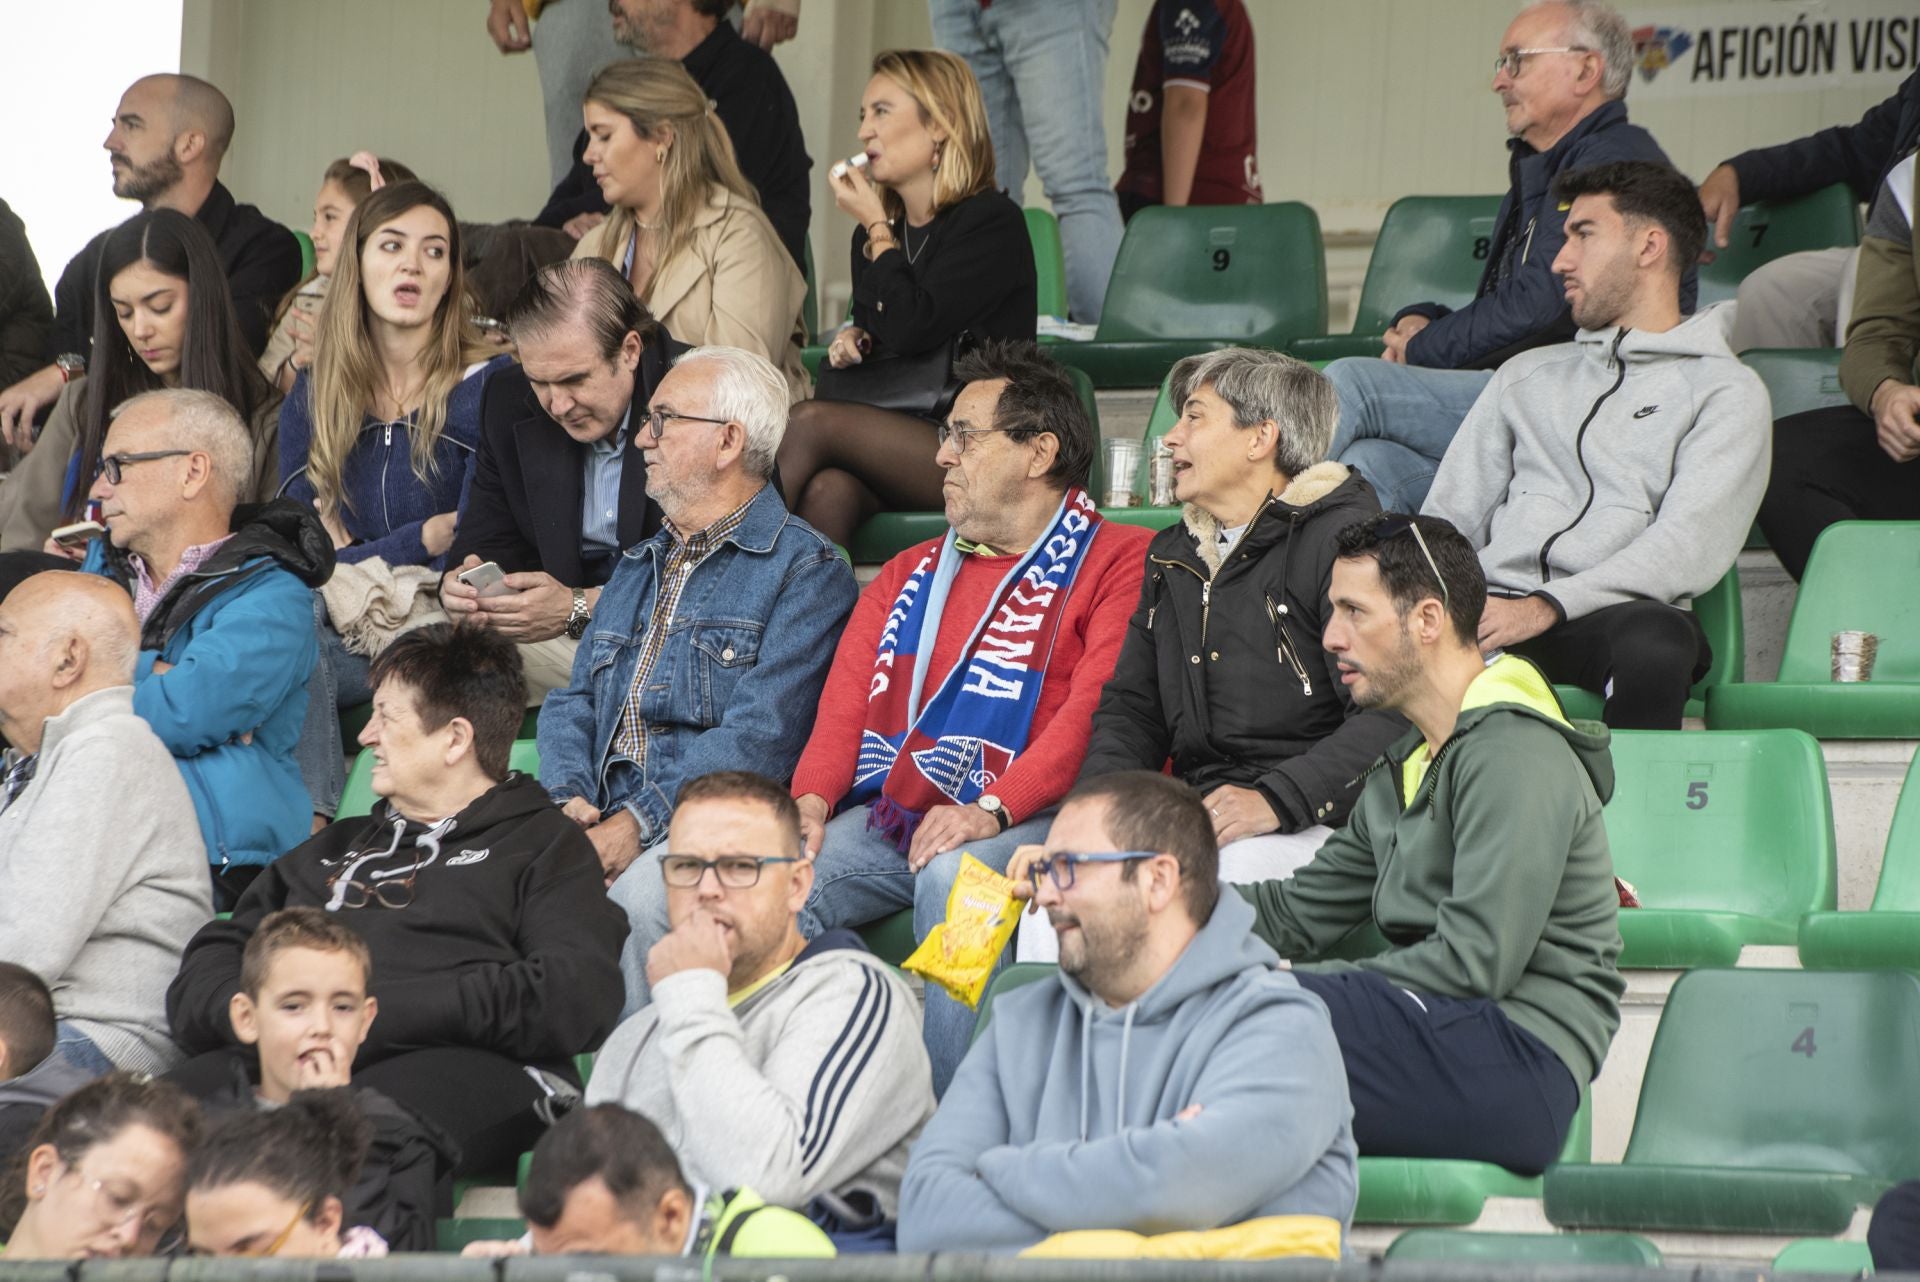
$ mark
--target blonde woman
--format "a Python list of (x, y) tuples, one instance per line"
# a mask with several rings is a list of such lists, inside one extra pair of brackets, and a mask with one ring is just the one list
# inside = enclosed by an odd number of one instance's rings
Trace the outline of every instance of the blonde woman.
[[(830, 346), (826, 360), (837, 370), (893, 355), (918, 356), (949, 345), (964, 331), (975, 340), (1035, 338), (1036, 270), (1021, 208), (994, 187), (994, 156), (979, 86), (964, 61), (946, 52), (911, 50), (878, 54), (862, 100), (860, 138), (868, 164), (837, 169), (828, 178), (838, 204), (858, 225), (852, 244), (853, 312)], [(880, 511), (942, 508), (943, 457), (955, 462), (966, 438), (939, 449), (935, 424), (922, 418), (849, 401), (812, 401), (794, 408), (777, 462), (790, 509), (843, 547), (861, 522)]]
[(740, 347), (765, 357), (784, 372), (794, 401), (806, 397), (808, 384), (799, 356), (806, 285), (736, 164), (731, 141), (700, 87), (677, 61), (654, 58), (613, 63), (593, 78), (582, 108), (589, 142), (583, 155), (612, 210), (605, 221), (583, 235), (572, 256), (603, 258), (625, 274), (636, 294), (675, 339), (690, 344)]
[[(477, 454), (482, 399), (487, 378), (511, 361), (484, 343), (467, 314), (459, 227), (445, 198), (421, 182), (400, 182), (371, 193), (351, 214), (336, 249), (332, 280), (320, 313), (314, 365), (299, 374), (280, 411), (280, 495), (313, 504), (326, 526), (342, 563), (381, 559), (391, 566), (424, 565), (440, 571), (454, 536), (458, 507)], [(325, 743), (302, 741), (301, 758), (317, 816), (330, 817), (344, 783), (337, 723), (330, 716), (309, 717), (310, 727), (333, 728)], [(337, 707), (367, 702), (367, 657), (350, 653), (331, 627), (322, 630), (322, 675)]]

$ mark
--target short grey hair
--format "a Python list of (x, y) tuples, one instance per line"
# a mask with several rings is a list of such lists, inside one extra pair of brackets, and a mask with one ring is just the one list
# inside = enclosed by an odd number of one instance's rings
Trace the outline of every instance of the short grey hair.
[(159, 411), (170, 427), (175, 447), (207, 453), (215, 486), (231, 507), (238, 505), (252, 490), (255, 464), (255, 444), (245, 420), (225, 399), (209, 391), (176, 388), (152, 390), (129, 398), (111, 411), (113, 421), (130, 412), (147, 409)]
[(1622, 100), (1627, 94), (1635, 61), (1631, 31), (1625, 18), (1606, 0), (1561, 0), (1569, 12), (1571, 23), (1566, 39), (1568, 44), (1592, 50), (1600, 54), (1603, 64), (1602, 90), (1608, 100)]
[(1171, 387), (1176, 413), (1196, 390), (1207, 386), (1231, 408), (1237, 428), (1251, 428), (1270, 419), (1279, 425), (1274, 461), (1276, 469), (1292, 478), (1327, 459), (1339, 416), (1338, 395), (1329, 380), (1307, 363), (1272, 350), (1231, 347), (1182, 359), (1171, 370)]
[(790, 394), (787, 378), (770, 361), (755, 353), (728, 346), (704, 346), (691, 349), (675, 361), (675, 369), (708, 362), (718, 367), (713, 376), (707, 410), (709, 415), (742, 424), (746, 434), (744, 465), (750, 473), (762, 479), (771, 477), (788, 418)]

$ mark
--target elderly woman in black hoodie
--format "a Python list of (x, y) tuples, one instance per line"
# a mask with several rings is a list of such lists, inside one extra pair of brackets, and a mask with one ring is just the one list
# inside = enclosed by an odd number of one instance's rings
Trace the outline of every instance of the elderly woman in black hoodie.
[[(436, 625), (403, 634), (373, 664), (374, 715), (359, 741), (374, 750), (373, 789), (382, 799), (366, 817), (339, 820), (274, 862), (242, 896), (230, 921), (209, 923), (188, 946), (166, 1000), (174, 1038), (190, 1053), (204, 1056), (204, 1070), (225, 1075), (226, 1050), (237, 1043), (228, 1014), (248, 938), (269, 913), (290, 906), (314, 906), (342, 915), (368, 941), (378, 1013), (354, 1067), (354, 1085), (372, 1087), (443, 1129), (461, 1147), (461, 1173), (498, 1170), (529, 1148), (552, 1111), (551, 1099), (578, 1092), (572, 1056), (595, 1049), (616, 1024), (624, 995), (617, 959), (627, 930), (625, 915), (606, 898), (599, 861), (579, 828), (552, 805), (533, 778), (508, 770), (513, 737), (524, 713), (521, 662), (513, 645), (481, 630)], [(203, 1066), (202, 1060), (175, 1072), (182, 1081)]]
[(1171, 765), (1205, 799), (1221, 849), (1221, 876), (1232, 883), (1283, 877), (1309, 860), (1333, 827), (1342, 823), (1358, 794), (1358, 778), (1406, 725), (1396, 714), (1357, 710), (1321, 638), (1329, 615), (1328, 594), (1336, 534), (1380, 509), (1365, 479), (1326, 458), (1339, 409), (1327, 379), (1302, 362), (1270, 351), (1231, 348), (1183, 359), (1172, 369), (1171, 390), (1181, 417), (1167, 433), (1183, 520), (1154, 537), (1140, 601), (1112, 678), (1102, 692), (1081, 777)]

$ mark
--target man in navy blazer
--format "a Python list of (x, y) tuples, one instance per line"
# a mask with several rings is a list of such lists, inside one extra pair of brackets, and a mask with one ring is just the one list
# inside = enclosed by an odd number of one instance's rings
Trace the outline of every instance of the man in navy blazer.
[[(647, 497), (645, 457), (633, 446), (635, 405), (642, 415), (655, 387), (685, 347), (649, 315), (620, 273), (601, 260), (576, 259), (550, 265), (534, 273), (504, 320), (519, 350), (521, 365), (501, 372), (486, 389), (478, 460), (460, 510), (450, 569), (442, 580), (441, 603), (452, 618), (482, 623), (520, 645), (531, 704), (569, 681), (574, 652), (621, 551), (656, 532), (660, 511)], [(491, 561), (505, 574), (497, 583), (463, 581), (460, 576)]]

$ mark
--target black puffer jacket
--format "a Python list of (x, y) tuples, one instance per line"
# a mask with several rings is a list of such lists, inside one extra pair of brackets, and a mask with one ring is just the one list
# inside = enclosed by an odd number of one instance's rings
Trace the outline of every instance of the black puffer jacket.
[(1336, 535), (1380, 509), (1370, 485), (1338, 463), (1324, 463), (1307, 470), (1259, 512), (1223, 565), (1216, 564), (1216, 525), (1208, 515), (1190, 506), (1182, 524), (1160, 532), (1150, 544), (1148, 573), (1114, 675), (1103, 690), (1081, 778), (1129, 769), (1157, 770), (1171, 757), (1175, 773), (1203, 793), (1228, 784), (1261, 790), (1290, 834), (1317, 824), (1340, 825), (1358, 796), (1358, 777), (1407, 727), (1396, 714), (1357, 711), (1322, 645)]

